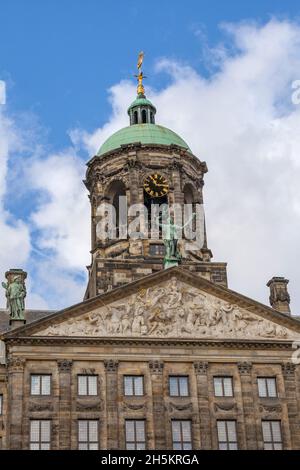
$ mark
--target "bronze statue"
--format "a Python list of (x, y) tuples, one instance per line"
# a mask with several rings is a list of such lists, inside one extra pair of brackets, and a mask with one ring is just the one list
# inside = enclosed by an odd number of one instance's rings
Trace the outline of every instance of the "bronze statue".
[(6, 290), (7, 306), (9, 310), (10, 314), (10, 320), (24, 320), (25, 300), (26, 294), (26, 290), (24, 282), (22, 280), (21, 276), (15, 276), (10, 283), (6, 283), (2, 282), (2, 287)]
[(169, 212), (167, 208), (163, 213), (163, 220), (167, 214), (167, 218), (166, 223), (160, 223), (158, 217), (157, 220), (158, 224), (163, 230), (165, 237), (163, 240), (165, 247), (164, 267), (166, 268), (178, 265), (182, 257), (179, 251), (178, 246), (178, 229), (180, 231), (186, 227), (196, 215), (194, 212), (191, 217), (185, 224), (181, 226), (175, 224), (172, 216), (167, 212)]

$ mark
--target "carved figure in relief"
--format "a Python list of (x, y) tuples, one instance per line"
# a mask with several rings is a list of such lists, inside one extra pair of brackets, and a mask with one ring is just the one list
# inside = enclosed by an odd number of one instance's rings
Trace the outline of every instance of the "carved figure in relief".
[(145, 324), (144, 317), (142, 312), (139, 308), (135, 313), (135, 315), (132, 324), (132, 328), (131, 326), (132, 333), (143, 334), (144, 334), (147, 332), (147, 328)]

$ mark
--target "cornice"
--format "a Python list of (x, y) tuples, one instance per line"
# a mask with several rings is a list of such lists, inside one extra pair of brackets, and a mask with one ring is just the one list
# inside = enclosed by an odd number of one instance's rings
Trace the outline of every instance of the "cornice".
[(82, 337), (55, 337), (51, 336), (44, 337), (32, 336), (30, 337), (20, 337), (10, 338), (6, 340), (7, 346), (16, 345), (44, 346), (57, 345), (71, 345), (75, 344), (83, 347), (93, 345), (116, 345), (125, 347), (128, 346), (167, 346), (209, 348), (237, 349), (250, 350), (254, 349), (269, 350), (293, 350), (293, 340), (256, 340), (224, 339), (222, 340), (208, 339), (203, 340), (183, 338), (159, 338), (151, 337), (133, 338), (111, 337), (100, 338)]
[(172, 156), (177, 156), (180, 162), (180, 158), (186, 158), (186, 160), (198, 165), (205, 174), (208, 171), (206, 163), (197, 158), (194, 154), (186, 150), (179, 146), (175, 145), (146, 144), (136, 143), (131, 143), (133, 144), (123, 145), (119, 148), (106, 153), (100, 156), (96, 155), (86, 164), (88, 168), (87, 173), (95, 164), (104, 165), (109, 161), (110, 162), (112, 158), (122, 156), (126, 156), (133, 151), (137, 152), (142, 150), (145, 151), (155, 151), (160, 152), (164, 154), (168, 154)]

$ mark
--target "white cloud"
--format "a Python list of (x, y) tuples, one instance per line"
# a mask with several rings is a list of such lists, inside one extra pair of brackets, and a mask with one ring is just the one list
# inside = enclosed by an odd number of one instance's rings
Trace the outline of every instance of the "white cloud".
[(6, 83), (2, 80), (0, 80), (0, 105), (5, 105), (6, 101)]
[[(22, 145), (20, 137), (14, 126), (14, 122), (5, 116), (4, 109), (0, 107), (0, 272), (4, 275), (5, 271), (13, 267), (19, 267), (24, 265), (28, 258), (30, 250), (30, 236), (28, 228), (24, 222), (13, 217), (14, 216), (5, 209), (4, 200), (7, 188), (7, 182), (8, 160), (10, 155), (15, 151), (19, 150)], [(1, 287), (0, 292), (0, 305), (4, 305), (4, 291)]]
[[(300, 298), (296, 287), (300, 282), (298, 236), (300, 229), (300, 163), (300, 107), (291, 104), (292, 82), (299, 78), (300, 62), (300, 30), (299, 25), (273, 20), (262, 27), (255, 24), (224, 25), (225, 32), (231, 36), (231, 53), (226, 52), (224, 45), (217, 46), (223, 53), (218, 55), (212, 49), (211, 57), (214, 64), (218, 56), (218, 70), (207, 79), (202, 77), (191, 68), (167, 60), (159, 61), (158, 70), (168, 73), (173, 79), (172, 84), (159, 92), (147, 91), (157, 108), (157, 122), (178, 132), (189, 144), (197, 156), (208, 163), (209, 172), (206, 176), (205, 197), (209, 245), (216, 261), (228, 261), (229, 283), (231, 288), (267, 303), (268, 291), (265, 285), (272, 275), (283, 275), (289, 278), (294, 312), (300, 314)], [(133, 95), (133, 88), (126, 83), (121, 83), (111, 89), (112, 115), (107, 124), (90, 135), (86, 133), (72, 134), (92, 152), (96, 152), (105, 138), (123, 125), (127, 107)]]
[[(223, 25), (224, 30), (230, 39), (230, 51), (226, 50), (227, 40), (210, 51), (206, 44), (205, 61), (211, 60), (213, 71), (207, 79), (191, 68), (165, 59), (157, 64), (157, 72), (170, 74), (172, 83), (158, 92), (147, 87), (147, 94), (157, 107), (157, 122), (171, 128), (184, 138), (197, 156), (208, 163), (209, 172), (206, 176), (205, 196), (208, 240), (216, 261), (228, 261), (229, 287), (266, 303), (269, 294), (265, 284), (272, 275), (283, 275), (289, 278), (294, 312), (300, 314), (300, 297), (296, 288), (300, 282), (298, 236), (300, 229), (300, 163), (300, 106), (291, 104), (292, 82), (300, 78), (300, 28), (295, 24), (273, 20), (261, 27), (255, 24)], [(93, 155), (109, 135), (128, 124), (127, 108), (136, 93), (133, 83), (121, 82), (110, 89), (112, 113), (106, 124), (91, 134), (81, 129), (70, 132), (74, 147), (46, 157), (37, 156), (27, 161), (25, 176), (28, 189), (35, 190), (31, 216), (27, 223), (14, 219), (2, 205), (7, 194), (7, 163), (15, 145), (23, 146), (12, 121), (0, 113), (0, 271), (25, 262), (35, 274), (28, 281), (31, 293), (28, 297), (28, 305), (45, 307), (45, 299), (51, 298), (51, 307), (58, 308), (81, 300), (86, 282), (84, 278), (85, 267), (90, 261), (90, 212), (88, 198), (82, 182), (86, 168), (74, 149), (82, 145)], [(37, 260), (30, 256), (30, 230), (34, 237), (34, 246), (42, 256)]]
[(82, 180), (84, 176), (85, 166), (71, 148), (59, 154), (51, 155), (44, 160), (38, 159), (29, 166), (28, 177), (31, 188), (46, 194), (46, 198), (42, 198), (31, 218), (35, 228), (39, 230), (37, 245), (42, 250), (51, 250), (56, 261), (60, 263), (62, 269), (76, 269), (83, 270), (90, 261), (89, 253), (90, 215), (90, 208), (87, 193), (84, 189)]

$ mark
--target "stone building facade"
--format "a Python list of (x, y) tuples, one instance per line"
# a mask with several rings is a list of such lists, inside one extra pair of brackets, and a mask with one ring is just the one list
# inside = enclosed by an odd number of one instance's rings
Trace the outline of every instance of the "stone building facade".
[[(269, 281), (271, 308), (233, 291), (227, 287), (226, 263), (212, 262), (204, 223), (202, 248), (190, 251), (187, 239), (180, 241), (181, 263), (176, 267), (163, 270), (164, 244), (162, 240), (118, 238), (118, 229), (114, 240), (100, 240), (97, 234), (98, 208), (101, 202), (111, 202), (119, 212), (119, 196), (127, 196), (127, 207), (140, 202), (150, 206), (156, 198), (168, 204), (203, 204), (203, 177), (207, 170), (206, 164), (195, 157), (186, 143), (172, 131), (155, 124), (155, 107), (140, 93), (129, 109), (130, 126), (117, 132), (106, 141), (88, 164), (85, 183), (89, 191), (91, 204), (91, 262), (85, 300), (58, 312), (25, 312), (26, 324), (9, 323), (6, 310), (0, 311), (2, 355), (0, 370), (0, 436), (2, 449), (244, 449), (300, 449), (300, 369), (297, 363), (297, 346), (300, 342), (300, 320), (290, 313), (286, 279), (275, 277)], [(165, 194), (147, 193), (147, 178), (158, 174)]]

